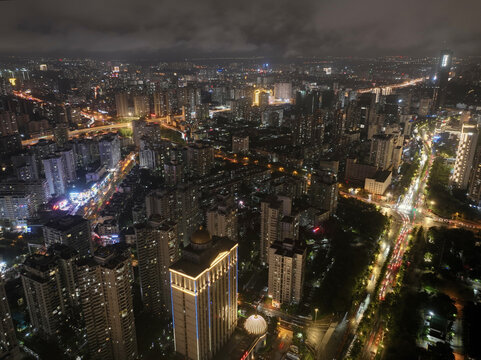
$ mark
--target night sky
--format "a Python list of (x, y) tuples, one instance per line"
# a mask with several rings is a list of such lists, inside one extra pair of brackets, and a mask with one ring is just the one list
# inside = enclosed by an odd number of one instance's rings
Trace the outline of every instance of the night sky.
[(481, 55), (481, 0), (293, 0), (243, 0), (46, 0), (1, 0), (0, 5), (0, 34), (0, 54), (114, 54), (184, 56), (225, 55), (268, 55), (272, 56), (349, 55), (355, 56), (384, 55), (435, 55), (445, 46), (453, 49), (457, 55)]

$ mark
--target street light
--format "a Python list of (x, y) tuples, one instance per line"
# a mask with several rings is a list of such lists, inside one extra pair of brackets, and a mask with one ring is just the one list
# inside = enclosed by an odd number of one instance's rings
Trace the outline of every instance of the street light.
[(317, 319), (318, 308), (315, 308), (315, 321), (316, 323)]

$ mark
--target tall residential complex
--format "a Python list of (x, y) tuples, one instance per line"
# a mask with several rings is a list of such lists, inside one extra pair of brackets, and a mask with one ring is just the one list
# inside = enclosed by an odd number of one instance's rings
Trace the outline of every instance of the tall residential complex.
[(80, 254), (80, 256), (84, 256), (88, 255), (91, 249), (91, 230), (89, 221), (78, 215), (66, 215), (66, 216), (48, 221), (43, 227), (44, 243), (48, 246), (58, 243), (64, 244), (70, 246)]
[(227, 341), (237, 326), (238, 256), (238, 247), (237, 243), (227, 238), (212, 238), (207, 230), (198, 230), (191, 236), (191, 243), (186, 247), (182, 258), (170, 267), (170, 274), (175, 350), (184, 358), (195, 360), (210, 360)]
[(274, 242), (269, 249), (269, 266), (268, 289), (268, 294), (272, 299), (273, 306), (278, 307), (283, 303), (299, 303), (302, 296), (306, 255), (306, 247), (296, 240), (287, 238), (280, 241)]
[[(291, 198), (284, 196), (278, 196), (274, 197), (268, 197), (261, 201), (261, 227), (260, 250), (260, 261), (265, 264), (268, 263), (268, 257), (269, 247), (276, 241), (282, 237), (282, 228), (286, 234), (287, 233), (292, 234), (291, 237), (295, 234), (297, 227), (297, 235), (298, 233), (298, 225), (295, 227), (295, 218), (291, 220), (292, 202)], [(286, 231), (286, 229), (290, 229), (290, 223), (293, 227), (291, 231)]]
[(99, 151), (101, 164), (107, 167), (107, 169), (112, 169), (117, 166), (121, 159), (120, 145), (120, 141), (118, 135), (114, 134), (110, 134), (103, 137), (99, 142)]
[(22, 283), (28, 309), (32, 326), (41, 333), (48, 336), (55, 336), (60, 329), (62, 315), (65, 315), (65, 308), (62, 293), (61, 278), (57, 262), (55, 256), (48, 256), (35, 254), (29, 256), (24, 262), (21, 274)]
[(171, 310), (170, 297), (170, 290), (169, 267), (172, 263), (178, 260), (180, 256), (180, 252), (178, 232), (176, 223), (167, 220), (163, 220), (160, 215), (152, 215), (148, 222), (136, 225), (135, 229), (138, 264), (142, 300), (146, 309), (158, 316), (160, 316)]
[(3, 278), (2, 269), (0, 269), (0, 358), (9, 358), (8, 356), (14, 352), (18, 349), (18, 344), (16, 336), (15, 329), (12, 318), (5, 288), (5, 284)]
[(109, 246), (98, 250), (93, 258), (84, 258), (78, 262), (78, 284), (81, 306), (84, 319), (90, 358), (96, 360), (131, 360), (138, 359), (136, 331), (134, 318), (132, 290), (133, 274), (130, 256), (117, 246)]
[(374, 165), (383, 170), (389, 169), (392, 165), (392, 158), (394, 147), (394, 138), (392, 135), (384, 134), (378, 134), (374, 135), (371, 143), (370, 158), (370, 162)]
[(67, 189), (67, 185), (68, 177), (66, 173), (64, 160), (60, 154), (55, 155), (51, 155), (47, 157), (42, 159), (42, 162), (48, 187), (49, 193), (51, 195), (55, 195), (57, 196), (65, 194)]
[(476, 124), (468, 122), (463, 124), (460, 136), (459, 141), (454, 169), (451, 179), (452, 184), (459, 189), (465, 189), (467, 188), (473, 165), (473, 160), (476, 152), (476, 148), (479, 136), (477, 126)]
[(224, 199), (223, 201), (215, 205), (209, 210), (207, 212), (207, 229), (211, 235), (216, 236), (223, 237), (227, 237), (232, 240), (237, 241), (238, 237), (238, 232), (237, 209), (234, 203), (233, 199)]

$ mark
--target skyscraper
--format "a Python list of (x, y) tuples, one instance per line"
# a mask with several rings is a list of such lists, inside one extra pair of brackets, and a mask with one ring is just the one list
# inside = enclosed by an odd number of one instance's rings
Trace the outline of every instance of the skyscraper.
[(444, 106), (446, 100), (447, 88), (449, 80), (449, 74), (451, 69), (453, 52), (446, 49), (441, 51), (440, 56), (437, 72), (437, 81), (435, 90), (434, 95), (434, 104), (436, 109)]
[(279, 241), (274, 242), (269, 249), (269, 261), (268, 294), (272, 299), (273, 306), (278, 307), (283, 303), (287, 304), (300, 302), (302, 296), (304, 277), (306, 254), (306, 247), (296, 240), (287, 238)]
[(180, 256), (180, 251), (177, 225), (173, 222), (167, 220), (163, 220), (159, 215), (152, 215), (148, 222), (136, 225), (135, 229), (138, 263), (141, 291), (142, 300), (145, 307), (150, 312), (158, 316), (171, 311), (170, 296), (170, 290), (169, 267), (172, 263), (178, 260)]
[(98, 360), (132, 360), (137, 359), (137, 342), (134, 317), (132, 293), (133, 272), (130, 257), (120, 246), (116, 245), (98, 249), (93, 258), (86, 258), (78, 262), (78, 283), (81, 305), (87, 336), (87, 342), (91, 359)]
[(198, 230), (192, 235), (190, 244), (186, 247), (182, 258), (170, 267), (170, 274), (175, 350), (185, 359), (206, 360), (211, 359), (227, 341), (237, 326), (237, 289), (238, 275), (237, 271), (238, 255), (238, 244), (226, 238), (212, 238), (207, 230)]
[(460, 189), (465, 189), (467, 188), (471, 172), (479, 134), (478, 133), (477, 124), (469, 122), (462, 125), (456, 157), (453, 174), (451, 179), (452, 185)]

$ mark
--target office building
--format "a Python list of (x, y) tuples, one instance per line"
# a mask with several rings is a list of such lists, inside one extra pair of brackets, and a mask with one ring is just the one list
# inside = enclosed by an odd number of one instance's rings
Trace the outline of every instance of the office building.
[(142, 300), (145, 308), (151, 313), (159, 317), (171, 311), (170, 294), (170, 289), (169, 266), (180, 258), (180, 243), (178, 235), (177, 224), (171, 221), (164, 220), (158, 215), (152, 215), (148, 222), (136, 225), (135, 230), (139, 275)]
[(44, 242), (48, 246), (59, 243), (69, 246), (78, 252), (81, 257), (86, 256), (90, 253), (91, 247), (91, 233), (90, 222), (78, 215), (65, 215), (64, 217), (49, 220), (43, 227)]
[(48, 191), (51, 196), (58, 196), (62, 195), (66, 193), (67, 187), (68, 178), (66, 173), (64, 160), (60, 154), (52, 155), (42, 159), (43, 168), (45, 173), (45, 177), (47, 181)]
[(460, 134), (454, 169), (451, 179), (453, 186), (460, 189), (467, 189), (469, 180), (473, 166), (473, 160), (476, 152), (476, 148), (479, 134), (478, 133), (477, 124), (467, 122), (462, 125), (462, 129)]
[(227, 238), (212, 238), (207, 230), (198, 230), (192, 235), (190, 244), (185, 248), (182, 258), (170, 266), (170, 275), (175, 351), (184, 358), (195, 360), (207, 360), (212, 359), (229, 339), (237, 325), (237, 319), (238, 247), (237, 243)]
[(276, 241), (269, 247), (269, 260), (268, 295), (272, 300), (273, 307), (280, 307), (281, 304), (299, 303), (302, 297), (303, 290), (306, 255), (306, 247), (299, 242), (293, 239), (286, 238), (282, 240)]
[(102, 138), (99, 142), (99, 149), (100, 161), (102, 165), (106, 166), (107, 169), (115, 169), (121, 161), (120, 142), (119, 137), (115, 134), (108, 134)]
[(451, 50), (446, 49), (441, 51), (438, 66), (436, 77), (436, 87), (434, 93), (434, 102), (436, 110), (445, 105), (447, 92), (447, 88), (449, 80), (449, 74), (451, 70), (453, 54)]
[(77, 263), (79, 292), (90, 358), (94, 360), (133, 360), (138, 358), (136, 332), (134, 316), (132, 292), (133, 272), (130, 258), (127, 252), (118, 245), (111, 245), (106, 247), (102, 247), (97, 250), (93, 258), (84, 258)]

